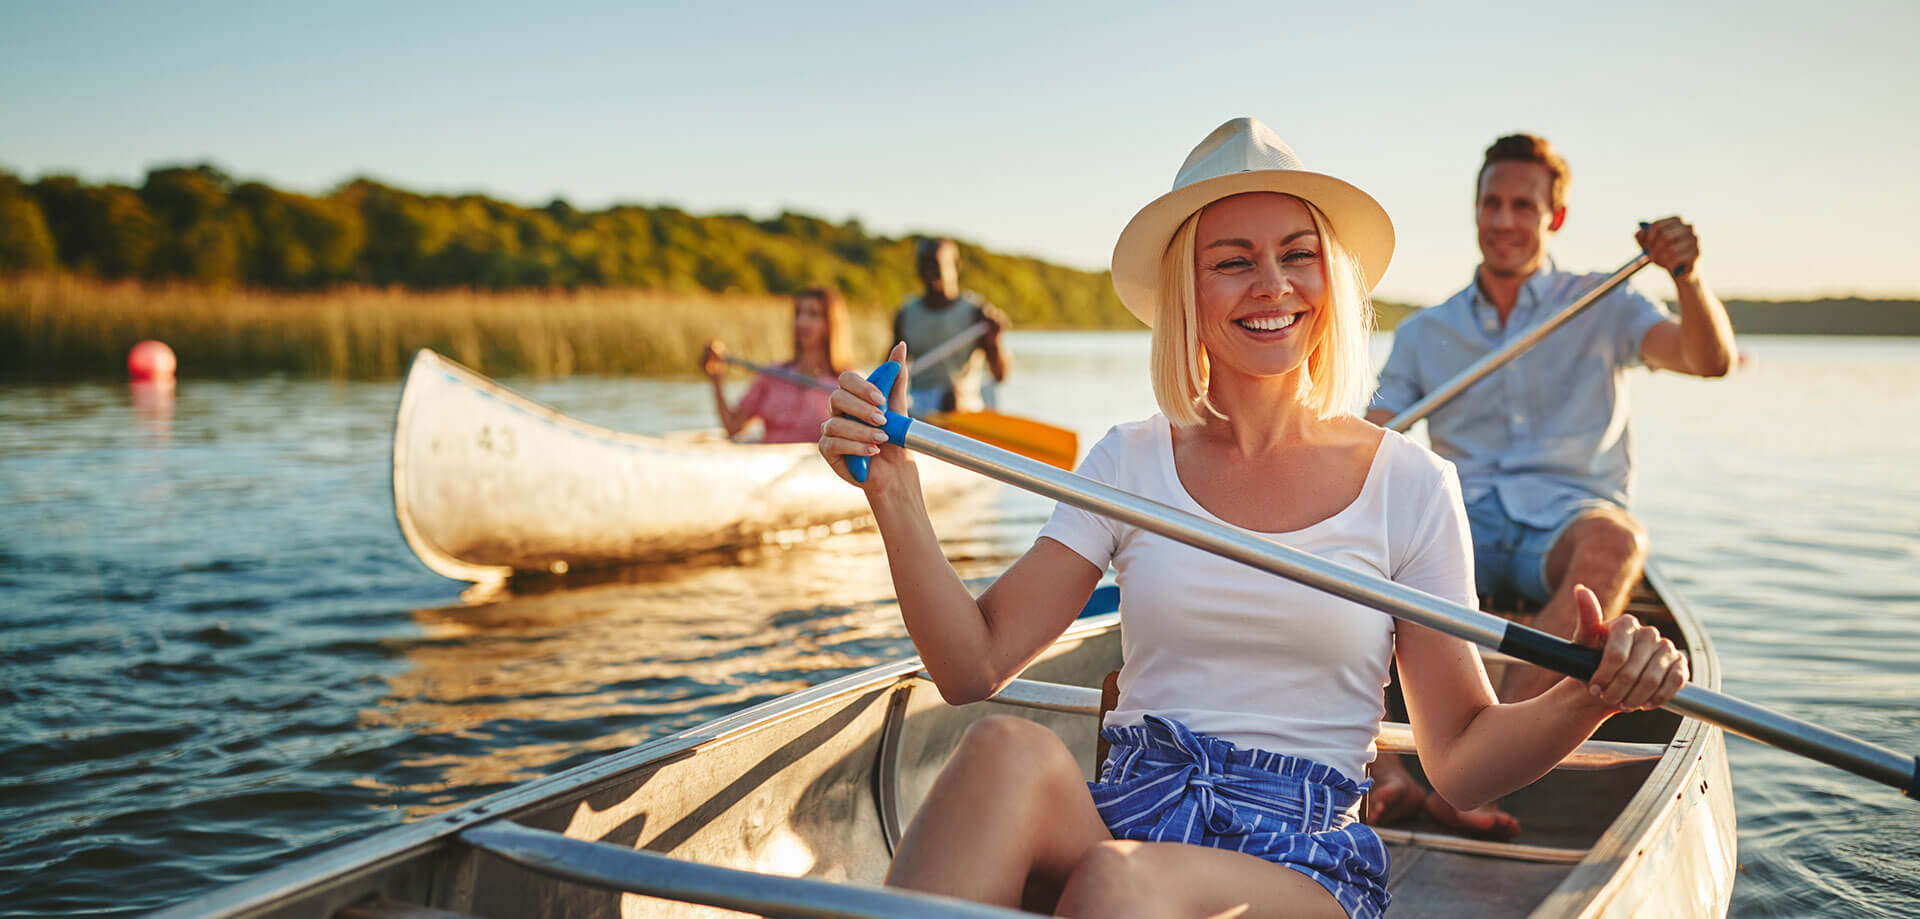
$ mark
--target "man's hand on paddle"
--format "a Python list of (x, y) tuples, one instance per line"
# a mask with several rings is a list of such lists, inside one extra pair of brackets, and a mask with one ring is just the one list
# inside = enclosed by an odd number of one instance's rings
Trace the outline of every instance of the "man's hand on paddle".
[(1643, 250), (1647, 252), (1653, 263), (1668, 271), (1677, 280), (1684, 279), (1692, 273), (1700, 255), (1699, 241), (1693, 227), (1676, 216), (1661, 219), (1636, 232), (1635, 238)]
[(1011, 322), (1010, 318), (1004, 311), (988, 303), (981, 308), (980, 315), (982, 320), (990, 323), (990, 327), (982, 337), (983, 344), (997, 344), (1002, 333), (1010, 328)]
[[(822, 425), (819, 449), (836, 473), (847, 482), (871, 491), (884, 488), (897, 480), (912, 465), (907, 452), (891, 444), (882, 450), (886, 435), (876, 426), (886, 423), (883, 405), (898, 413), (905, 414), (909, 389), (908, 372), (905, 368), (906, 346), (901, 341), (892, 348), (888, 359), (904, 364), (888, 401), (878, 388), (857, 371), (843, 371), (838, 380), (839, 387), (830, 396), (831, 416)], [(853, 480), (842, 458), (853, 454), (870, 457), (869, 472), (865, 486)]]
[(1690, 675), (1686, 656), (1654, 627), (1639, 623), (1633, 615), (1624, 615), (1603, 623), (1601, 607), (1595, 594), (1583, 585), (1574, 588), (1579, 620), (1575, 643), (1602, 649), (1602, 658), (1588, 686), (1595, 699), (1619, 712), (1657, 708), (1673, 697), (1687, 681)]

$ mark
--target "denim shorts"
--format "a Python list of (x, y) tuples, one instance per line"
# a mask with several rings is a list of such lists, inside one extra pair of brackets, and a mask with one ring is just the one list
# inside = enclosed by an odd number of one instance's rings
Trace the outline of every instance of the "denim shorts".
[(1551, 528), (1539, 528), (1513, 520), (1494, 489), (1484, 495), (1467, 503), (1466, 509), (1473, 542), (1477, 591), (1484, 596), (1499, 596), (1502, 591), (1512, 591), (1536, 605), (1544, 605), (1553, 593), (1546, 576), (1547, 556), (1566, 529), (1575, 521), (1596, 509), (1615, 506), (1599, 498), (1576, 505)]
[(1144, 724), (1106, 727), (1100, 735), (1112, 745), (1097, 782), (1088, 783), (1097, 809), (1115, 839), (1187, 843), (1246, 853), (1303, 873), (1327, 889), (1353, 919), (1377, 919), (1389, 904), (1387, 849), (1372, 829), (1357, 821), (1360, 799), (1370, 782), (1357, 782), (1331, 767), (1306, 759), (1238, 746), (1218, 738), (1194, 733), (1178, 721), (1147, 715)]

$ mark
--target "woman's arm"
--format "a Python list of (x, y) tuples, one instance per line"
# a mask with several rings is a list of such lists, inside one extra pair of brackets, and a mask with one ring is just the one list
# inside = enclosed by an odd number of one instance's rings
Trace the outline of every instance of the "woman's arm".
[(1603, 649), (1602, 661), (1590, 684), (1564, 679), (1541, 695), (1520, 703), (1498, 704), (1474, 648), (1466, 642), (1410, 623), (1399, 623), (1396, 654), (1410, 718), (1422, 763), (1435, 790), (1456, 807), (1471, 809), (1524, 786), (1545, 775), (1615, 712), (1654, 708), (1671, 698), (1688, 679), (1687, 659), (1653, 627), (1642, 625), (1630, 615), (1603, 624), (1598, 599), (1583, 586), (1575, 589), (1581, 626), (1575, 642)]
[(701, 357), (702, 370), (710, 379), (717, 413), (728, 436), (736, 436), (754, 416), (737, 410), (727, 402), (722, 383), (726, 368), (725, 359), (725, 346), (718, 340), (712, 340), (706, 346)]
[[(821, 452), (845, 480), (844, 456), (869, 456), (869, 474), (863, 487), (880, 528), (905, 625), (931, 676), (948, 703), (961, 704), (987, 698), (1000, 689), (1058, 637), (1075, 618), (1099, 581), (1101, 570), (1058, 542), (1043, 538), (976, 600), (947, 562), (930, 522), (914, 463), (904, 449), (884, 443), (882, 432), (843, 415), (858, 415), (876, 423), (883, 421), (880, 391), (857, 373), (847, 372), (830, 399), (833, 415), (822, 427)], [(908, 387), (904, 373), (893, 389), (896, 401), (903, 399)], [(891, 360), (904, 359), (904, 345), (895, 347)]]

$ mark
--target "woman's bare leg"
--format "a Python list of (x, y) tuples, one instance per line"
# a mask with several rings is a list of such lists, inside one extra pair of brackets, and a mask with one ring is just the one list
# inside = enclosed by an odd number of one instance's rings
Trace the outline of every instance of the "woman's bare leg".
[(1115, 917), (1134, 919), (1268, 919), (1346, 919), (1347, 914), (1331, 894), (1306, 874), (1246, 854), (1187, 844), (1115, 841), (1096, 844), (1082, 856), (1059, 901), (1057, 915), (1085, 919)]
[(971, 726), (906, 831), (885, 881), (890, 885), (1019, 908), (1031, 882), (1036, 891), (1059, 888), (1089, 848), (1112, 839), (1093, 804), (1076, 759), (1048, 728), (1016, 717), (994, 715)]

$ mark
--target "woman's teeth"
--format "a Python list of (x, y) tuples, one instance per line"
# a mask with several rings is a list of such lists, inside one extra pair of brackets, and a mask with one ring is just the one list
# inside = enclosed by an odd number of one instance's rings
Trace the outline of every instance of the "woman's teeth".
[(1296, 313), (1282, 315), (1258, 317), (1239, 320), (1235, 323), (1252, 331), (1277, 331), (1291, 326), (1301, 314)]

